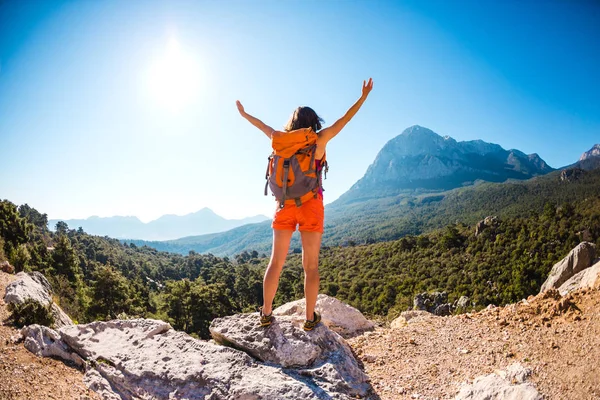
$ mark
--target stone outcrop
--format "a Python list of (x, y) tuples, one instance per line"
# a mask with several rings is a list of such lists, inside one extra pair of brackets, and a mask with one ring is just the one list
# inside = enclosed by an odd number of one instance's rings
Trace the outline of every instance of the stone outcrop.
[(455, 303), (454, 306), (459, 309), (467, 309), (470, 305), (470, 301), (469, 297), (465, 296), (461, 296)]
[(576, 168), (565, 169), (561, 171), (559, 180), (562, 182), (570, 183), (575, 181), (585, 174), (584, 170), (576, 167)]
[[(324, 294), (319, 294), (317, 300), (315, 308), (322, 316), (322, 323), (345, 338), (354, 337), (366, 331), (374, 329), (374, 324), (363, 316), (357, 309), (334, 298)], [(274, 309), (273, 314), (276, 316), (294, 316), (303, 319), (305, 318), (305, 298), (297, 301), (291, 302)]]
[(479, 221), (476, 226), (475, 235), (476, 236), (480, 235), (486, 228), (498, 226), (499, 222), (498, 218), (495, 216), (488, 216), (483, 220)]
[(526, 382), (532, 371), (517, 363), (510, 366), (505, 370), (476, 378), (472, 384), (464, 384), (454, 400), (478, 400), (482, 399), (495, 400), (542, 400), (543, 398), (532, 384)]
[(596, 256), (596, 247), (593, 243), (587, 242), (582, 242), (572, 250), (569, 253), (566, 257), (554, 265), (547, 279), (543, 284), (541, 288), (540, 293), (552, 288), (557, 289), (574, 275), (591, 266)]
[(52, 291), (51, 286), (43, 274), (36, 272), (29, 274), (20, 271), (16, 276), (16, 280), (9, 284), (6, 288), (4, 299), (5, 303), (10, 304), (22, 304), (27, 300), (32, 300), (46, 306), (50, 306), (55, 321), (54, 326), (58, 328), (63, 326), (72, 325), (73, 323), (69, 316), (52, 300)]
[(413, 306), (413, 310), (421, 310), (429, 312), (435, 315), (442, 316), (446, 316), (451, 314), (453, 309), (452, 304), (448, 303), (448, 296), (447, 292), (437, 292), (429, 293), (425, 292), (416, 295), (414, 299)]
[(310, 332), (304, 332), (293, 317), (278, 317), (272, 326), (265, 329), (257, 326), (258, 315), (254, 313), (234, 316), (215, 320), (211, 328), (223, 342), (235, 343), (235, 348), (195, 339), (184, 333), (173, 330), (168, 323), (150, 319), (116, 320), (105, 322), (96, 321), (89, 324), (65, 326), (55, 330), (37, 325), (32, 325), (22, 329), (26, 347), (37, 355), (56, 356), (86, 367), (84, 380), (87, 385), (107, 399), (129, 399), (142, 398), (165, 399), (176, 398), (197, 399), (349, 399), (358, 396), (369, 398), (371, 391), (367, 376), (360, 369), (349, 348), (340, 336), (321, 325)]
[(600, 277), (600, 260), (591, 267), (585, 269), (581, 271), (574, 275), (560, 286), (558, 289), (559, 293), (564, 296), (570, 292), (575, 290), (593, 287), (596, 283)]
[(21, 334), (24, 339), (24, 344), (25, 348), (34, 354), (41, 357), (58, 357), (72, 362), (81, 367), (84, 366), (84, 360), (76, 353), (72, 351), (66, 343), (61, 340), (61, 335), (56, 331), (45, 326), (35, 324), (21, 328)]
[(320, 323), (313, 331), (305, 332), (302, 328), (303, 319), (285, 316), (276, 316), (272, 325), (267, 328), (261, 327), (256, 323), (258, 318), (256, 314), (239, 314), (232, 316), (213, 320), (210, 329), (211, 335), (215, 341), (241, 350), (266, 363), (283, 367), (286, 373), (304, 382), (316, 391), (335, 398), (339, 396), (351, 398), (367, 395), (370, 389), (367, 376), (361, 369), (350, 348), (340, 336)]
[(15, 268), (7, 261), (2, 261), (4, 262), (0, 262), (0, 271), (2, 271), (10, 274), (14, 274), (15, 270)]

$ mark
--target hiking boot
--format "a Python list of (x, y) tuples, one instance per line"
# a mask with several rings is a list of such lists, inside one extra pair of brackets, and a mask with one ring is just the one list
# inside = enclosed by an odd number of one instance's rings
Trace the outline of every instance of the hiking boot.
[(268, 315), (264, 315), (262, 309), (263, 311), (263, 306), (259, 307), (260, 322), (260, 326), (265, 327), (271, 325), (272, 322), (274, 318), (272, 314), (272, 312)]
[(306, 331), (310, 331), (314, 329), (317, 324), (321, 321), (321, 315), (315, 311), (313, 314), (313, 319), (312, 321), (306, 320), (304, 324), (303, 329)]

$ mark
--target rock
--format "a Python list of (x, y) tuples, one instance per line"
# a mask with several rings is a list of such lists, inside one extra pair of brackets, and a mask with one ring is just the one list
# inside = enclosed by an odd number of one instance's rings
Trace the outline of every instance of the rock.
[[(322, 323), (345, 338), (349, 338), (357, 336), (367, 331), (373, 330), (375, 326), (372, 322), (366, 319), (357, 309), (334, 298), (324, 294), (319, 294), (317, 298), (315, 309), (322, 314)], [(273, 310), (274, 316), (296, 316), (304, 321), (305, 315), (305, 299), (301, 299), (293, 302), (287, 303)]]
[[(371, 387), (367, 384), (341, 382), (341, 375), (347, 364), (352, 364), (352, 360), (345, 358), (345, 350), (332, 354), (335, 360), (321, 363), (317, 362), (304, 369), (287, 369), (258, 361), (242, 351), (208, 342), (195, 339), (184, 333), (175, 331), (165, 322), (147, 319), (98, 321), (83, 325), (65, 326), (55, 331), (51, 329), (34, 325), (23, 329), (28, 349), (43, 354), (49, 352), (66, 359), (75, 360), (79, 357), (87, 366), (84, 380), (88, 386), (99, 393), (106, 399), (130, 399), (139, 398), (166, 399), (176, 398), (187, 399), (253, 399), (350, 399), (348, 392), (365, 393)], [(306, 334), (321, 339), (324, 347), (336, 345), (334, 339), (342, 340), (338, 335), (321, 326)], [(319, 329), (329, 331), (329, 338), (319, 333)], [(353, 391), (349, 388), (352, 384), (361, 389)], [(255, 326), (258, 317), (254, 314), (252, 319)], [(265, 335), (256, 341), (269, 339)], [(277, 317), (279, 322), (285, 317)]]
[(447, 303), (445, 304), (439, 305), (439, 306), (435, 308), (433, 314), (437, 316), (448, 316), (452, 314), (452, 305)]
[(260, 327), (257, 323), (258, 319), (257, 313), (252, 314), (240, 314), (213, 320), (210, 327), (211, 335), (216, 342), (231, 346), (271, 365), (278, 365), (286, 369), (286, 373), (300, 377), (312, 387), (316, 387), (325, 397), (339, 395), (350, 397), (365, 396), (370, 389), (367, 376), (361, 369), (350, 348), (340, 336), (322, 324), (317, 326), (313, 331), (305, 332), (301, 326), (304, 320), (288, 316), (277, 316), (269, 328)]
[(583, 270), (574, 275), (560, 286), (558, 289), (559, 293), (563, 296), (572, 291), (584, 288), (590, 288), (594, 286), (600, 276), (600, 261), (591, 267)]
[(400, 316), (392, 321), (390, 327), (393, 329), (399, 329), (410, 324), (430, 321), (437, 317), (432, 314), (426, 311), (418, 310), (410, 310), (408, 311), (402, 312)]
[(114, 392), (110, 386), (110, 382), (101, 375), (97, 370), (93, 368), (89, 368), (86, 372), (84, 376), (83, 380), (87, 387), (92, 390), (99, 394), (103, 400), (122, 400), (122, 397)]
[(36, 271), (30, 274), (24, 272), (20, 272), (16, 275), (17, 279), (9, 284), (6, 288), (4, 299), (5, 303), (23, 304), (26, 300), (30, 299), (46, 306), (50, 305), (55, 322), (54, 327), (58, 328), (69, 325), (74, 325), (69, 316), (52, 300), (52, 291), (51, 286), (43, 274)]
[(532, 384), (526, 382), (527, 377), (531, 374), (530, 370), (517, 363), (510, 366), (505, 371), (498, 371), (494, 373), (476, 378), (472, 384), (464, 384), (458, 394), (456, 395), (455, 400), (477, 400), (481, 399), (492, 400), (541, 400), (543, 398)]
[(465, 309), (470, 306), (470, 301), (469, 297), (465, 296), (461, 296), (457, 301), (456, 303), (456, 307), (460, 309)]
[(566, 257), (554, 265), (547, 279), (543, 284), (541, 288), (540, 293), (552, 288), (558, 288), (575, 274), (591, 266), (596, 254), (595, 244), (588, 242), (582, 242), (572, 250), (569, 253)]
[(488, 216), (483, 219), (477, 223), (475, 232), (475, 236), (477, 236), (482, 233), (482, 231), (486, 229), (488, 227), (493, 227), (498, 226), (499, 222), (498, 218), (495, 216)]
[(560, 181), (570, 183), (575, 181), (579, 179), (585, 172), (583, 169), (576, 167), (574, 168), (566, 169), (561, 171), (560, 177)]
[(84, 363), (83, 359), (76, 353), (71, 350), (61, 339), (61, 335), (57, 331), (41, 325), (34, 324), (21, 328), (21, 334), (24, 339), (24, 347), (37, 356), (50, 357), (58, 357), (72, 362), (81, 367)]
[(24, 303), (27, 299), (31, 299), (45, 306), (52, 303), (51, 291), (48, 290), (49, 284), (43, 275), (36, 273), (30, 275), (24, 272), (20, 272), (16, 275), (17, 279), (8, 285), (7, 285), (5, 293), (4, 300), (7, 304), (13, 303), (20, 304)]
[(425, 292), (416, 295), (414, 299), (413, 305), (413, 310), (422, 310), (427, 311), (433, 314), (440, 316), (450, 315), (452, 312), (452, 305), (448, 303), (448, 296), (447, 292), (437, 292), (429, 293)]
[(15, 269), (8, 261), (4, 261), (0, 263), (0, 270), (6, 273), (13, 274), (14, 274), (15, 270)]

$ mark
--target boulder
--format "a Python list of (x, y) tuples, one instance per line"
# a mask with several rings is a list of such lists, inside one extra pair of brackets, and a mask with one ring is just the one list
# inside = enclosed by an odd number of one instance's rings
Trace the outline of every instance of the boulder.
[(24, 347), (34, 354), (41, 357), (58, 357), (72, 362), (81, 367), (84, 363), (83, 359), (76, 353), (71, 350), (68, 345), (61, 340), (61, 336), (57, 331), (41, 325), (33, 324), (22, 328), (20, 333), (24, 339)]
[(5, 292), (4, 301), (8, 304), (12, 303), (17, 304), (23, 304), (28, 298), (45, 306), (52, 304), (51, 288), (49, 283), (43, 275), (38, 272), (35, 272), (30, 275), (25, 272), (19, 272), (16, 276), (16, 280), (7, 285)]
[[(353, 307), (325, 294), (318, 294), (315, 310), (321, 313), (323, 323), (332, 330), (338, 333), (345, 338), (357, 336), (366, 331), (373, 330), (375, 325), (364, 317), (360, 311)], [(274, 316), (295, 316), (304, 320), (305, 316), (305, 299), (301, 299), (293, 302), (287, 303), (273, 310)]]
[(23, 304), (26, 300), (30, 299), (39, 303), (45, 306), (50, 306), (54, 319), (54, 327), (58, 328), (69, 325), (73, 325), (71, 318), (53, 301), (51, 285), (43, 275), (37, 271), (30, 274), (24, 272), (20, 272), (16, 275), (17, 279), (6, 286), (4, 300), (6, 304)]
[[(258, 361), (243, 351), (196, 339), (184, 333), (173, 330), (169, 324), (162, 321), (147, 319), (97, 321), (89, 324), (66, 326), (56, 330), (33, 325), (22, 330), (29, 350), (44, 349), (70, 361), (80, 359), (87, 365), (84, 382), (107, 399), (133, 399), (140, 398), (165, 399), (240, 399), (244, 400), (273, 399), (351, 399), (350, 393), (365, 393), (370, 387), (367, 383), (336, 381), (331, 382), (326, 380), (345, 372), (346, 363), (352, 364), (352, 360), (345, 359), (345, 349), (332, 354), (330, 350), (320, 350), (321, 354), (312, 364), (304, 369), (290, 369)], [(313, 335), (315, 340), (323, 340), (317, 344), (328, 349), (339, 336), (333, 332), (327, 337), (317, 331), (327, 330), (323, 325), (305, 335)], [(256, 327), (258, 315), (244, 317)], [(263, 329), (263, 336), (256, 337), (255, 342), (270, 340)], [(332, 356), (335, 360), (323, 361), (324, 353)], [(288, 337), (280, 337), (281, 342), (286, 341)], [(252, 326), (245, 325), (245, 329), (252, 330)], [(277, 317), (280, 324), (283, 317)]]
[(558, 290), (563, 296), (572, 291), (585, 288), (590, 288), (594, 286), (597, 281), (600, 277), (600, 261), (591, 267), (583, 270), (574, 275), (560, 286)]
[(572, 250), (571, 250), (567, 256), (553, 266), (546, 281), (543, 284), (541, 288), (540, 293), (552, 288), (558, 289), (560, 286), (574, 275), (583, 270), (591, 266), (596, 254), (595, 244), (588, 242), (582, 242)]
[(498, 218), (495, 216), (488, 216), (483, 219), (477, 223), (475, 232), (475, 236), (477, 236), (483, 232), (487, 227), (493, 227), (498, 226), (499, 222)]
[(425, 292), (416, 295), (413, 302), (413, 310), (421, 310), (426, 311), (439, 316), (444, 316), (452, 314), (452, 305), (448, 303), (448, 296), (447, 292), (437, 292), (429, 293)]
[(532, 371), (517, 363), (508, 367), (506, 370), (500, 371), (484, 376), (477, 377), (472, 384), (464, 384), (454, 400), (477, 400), (481, 399), (492, 400), (542, 400), (543, 398), (532, 384), (526, 382)]
[(280, 366), (285, 369), (287, 374), (297, 377), (327, 396), (341, 395), (350, 398), (366, 396), (370, 389), (367, 376), (361, 369), (350, 348), (340, 336), (321, 324), (311, 331), (307, 332), (302, 329), (303, 319), (287, 316), (276, 316), (274, 322), (267, 328), (257, 325), (258, 315), (254, 314), (240, 314), (213, 320), (210, 327), (211, 336), (217, 342), (240, 350), (267, 364)]
[(8, 261), (4, 261), (0, 263), (0, 270), (6, 273), (13, 274), (14, 274), (15, 270), (15, 269)]
[(462, 296), (456, 301), (455, 306), (456, 308), (465, 310), (470, 305), (470, 301), (469, 297), (465, 296)]

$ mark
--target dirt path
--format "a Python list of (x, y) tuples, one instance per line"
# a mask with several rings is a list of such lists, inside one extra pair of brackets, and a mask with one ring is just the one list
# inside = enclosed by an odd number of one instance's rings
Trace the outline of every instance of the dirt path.
[(17, 335), (18, 331), (11, 326), (4, 325), (9, 315), (3, 299), (6, 286), (16, 278), (12, 275), (0, 271), (0, 399), (5, 400), (21, 399), (31, 400), (54, 399), (58, 400), (87, 399), (100, 399), (99, 395), (87, 388), (83, 382), (83, 372), (73, 367), (69, 367), (62, 361), (49, 358), (37, 357), (24, 348), (23, 343), (13, 344), (11, 338)]
[(458, 391), (461, 383), (505, 367), (517, 361), (534, 370), (530, 380), (546, 399), (562, 399), (579, 400), (600, 399), (600, 289), (595, 289), (579, 292), (562, 299), (558, 296), (530, 298), (528, 302), (486, 310), (475, 314), (447, 317), (431, 317), (419, 322), (411, 323), (400, 329), (383, 329), (351, 340), (351, 346), (362, 358), (367, 372), (375, 389), (382, 399), (452, 399)]

